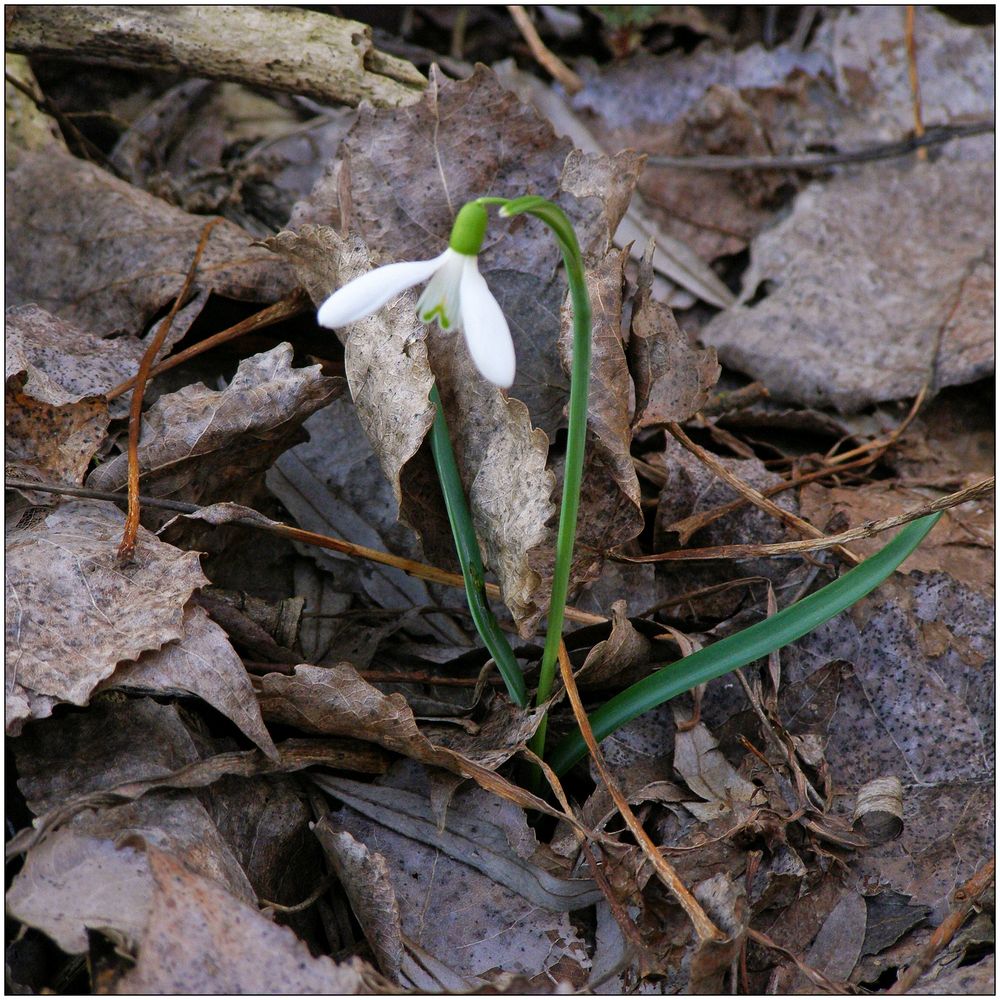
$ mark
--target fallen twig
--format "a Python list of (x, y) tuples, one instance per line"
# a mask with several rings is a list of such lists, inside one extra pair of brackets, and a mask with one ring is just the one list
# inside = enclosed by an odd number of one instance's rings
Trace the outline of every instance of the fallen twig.
[[(808, 522), (775, 504), (757, 490), (732, 473), (713, 455), (693, 442), (678, 424), (672, 423), (667, 425), (668, 432), (713, 472), (731, 486), (751, 503), (775, 517), (787, 526), (799, 533), (815, 539), (825, 539), (823, 533)], [(842, 556), (855, 565), (861, 562), (861, 557), (833, 542)]]
[(507, 9), (536, 60), (555, 79), (561, 84), (568, 94), (573, 95), (582, 90), (583, 82), (579, 76), (565, 65), (543, 42), (523, 5), (507, 5)]
[[(430, 582), (464, 589), (464, 581), (461, 576), (430, 565), (407, 559), (364, 546), (286, 525), (259, 514), (253, 518), (236, 518), (227, 523), (264, 531), (307, 544), (335, 551), (399, 569), (413, 576)], [(7, 488), (20, 489), (116, 502), (128, 501), (127, 494), (7, 478), (4, 483)], [(188, 515), (197, 514), (206, 509), (194, 504), (143, 495), (139, 495), (138, 500), (143, 505)], [(565, 614), (568, 619), (587, 625), (607, 624), (606, 618), (567, 605)], [(496, 584), (486, 583), (486, 591), (491, 598), (502, 599), (500, 588)]]
[(130, 404), (127, 453), (128, 459), (128, 509), (122, 539), (118, 551), (118, 558), (123, 564), (133, 558), (140, 516), (139, 483), (140, 476), (138, 450), (141, 427), (143, 396), (153, 363), (166, 338), (178, 311), (187, 298), (201, 258), (213, 228), (222, 220), (215, 218), (207, 222), (204, 226), (188, 272), (167, 316), (159, 325), (142, 358), (134, 380), (135, 390)]
[(562, 679), (581, 733), (597, 769), (619, 812), (662, 882), (677, 900), (691, 921), (700, 942), (726, 940), (726, 936), (712, 921), (699, 903), (683, 883), (674, 867), (657, 848), (635, 816), (608, 770), (599, 746), (596, 741), (578, 691), (564, 642), (559, 642), (558, 659)]
[[(151, 369), (148, 377), (152, 378), (181, 364), (200, 354), (246, 334), (254, 332), (305, 312), (313, 307), (305, 289), (298, 288), (284, 298), (236, 324), (164, 360)], [(137, 376), (112, 388), (105, 396), (109, 402), (133, 388), (136, 382)]]
[[(905, 26), (904, 30), (907, 54), (908, 72), (912, 98), (914, 125), (914, 138), (921, 138), (925, 133), (922, 117), (922, 106), (917, 61), (917, 56), (915, 32), (915, 5), (905, 5)], [(916, 152), (917, 160), (926, 161), (927, 156), (926, 147), (919, 147)]]
[(975, 873), (971, 879), (954, 894), (955, 907), (935, 930), (920, 955), (905, 970), (887, 992), (893, 995), (901, 995), (913, 988), (939, 952), (948, 944), (961, 927), (971, 910), (993, 882), (995, 873), (995, 858), (991, 858)]
[(743, 559), (797, 554), (822, 550), (848, 542), (871, 537), (937, 512), (952, 508), (990, 494), (995, 489), (995, 477), (991, 477), (967, 488), (929, 502), (911, 510), (879, 521), (871, 521), (841, 533), (816, 539), (766, 544), (733, 545), (682, 550), (643, 556), (626, 556), (618, 553), (612, 556), (616, 561), (636, 563), (720, 559)]
[(729, 171), (742, 170), (822, 170), (840, 164), (866, 162), (903, 156), (922, 148), (962, 138), (993, 132), (995, 128), (994, 119), (961, 124), (932, 126), (922, 135), (891, 143), (881, 143), (853, 151), (825, 154), (817, 153), (765, 156), (747, 156), (713, 155), (683, 157), (654, 154), (648, 157), (647, 165), (674, 168)]

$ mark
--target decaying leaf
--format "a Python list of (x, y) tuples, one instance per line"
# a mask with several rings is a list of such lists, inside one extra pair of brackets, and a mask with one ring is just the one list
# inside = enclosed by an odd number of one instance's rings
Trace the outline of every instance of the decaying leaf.
[[(322, 788), (352, 807), (335, 813), (336, 823), (384, 856), (399, 906), (403, 934), (463, 976), (477, 976), (495, 970), (536, 975), (570, 956), (578, 973), (587, 963), (584, 950), (565, 913), (557, 914), (551, 911), (588, 905), (601, 895), (589, 880), (570, 880), (554, 876), (520, 855), (491, 814), (497, 800), (479, 788), (457, 793), (449, 805), (442, 828), (432, 811), (421, 771), (411, 765), (396, 769), (382, 786), (363, 785), (345, 779), (319, 778)], [(440, 919), (434, 915), (455, 914), (457, 919)], [(495, 927), (506, 927), (506, 933), (497, 937)], [(451, 858), (444, 877), (443, 858)]]
[[(282, 344), (270, 351), (242, 361), (229, 386), (216, 392), (197, 383), (159, 398), (144, 416), (138, 451), (143, 492), (205, 504), (221, 499), (252, 502), (261, 486), (263, 474), (277, 456), (297, 440), (303, 420), (326, 403), (343, 387), (337, 380), (324, 377), (318, 365), (303, 369), (292, 368), (292, 345)], [(120, 455), (95, 470), (87, 480), (92, 489), (120, 490), (127, 482), (127, 455)]]
[(37, 521), (10, 533), (7, 540), (6, 577), (7, 654), (6, 663), (7, 732), (16, 735), (27, 719), (47, 717), (59, 701), (83, 706), (98, 683), (110, 675), (120, 661), (132, 659), (184, 636), (183, 608), (193, 591), (204, 583), (197, 555), (172, 548), (140, 529), (135, 561), (121, 567), (116, 554), (125, 518), (113, 505), (71, 500)]
[(231, 720), (268, 755), (276, 757), (277, 752), (260, 716), (251, 684), (241, 660), (230, 644), (225, 633), (200, 606), (190, 605), (184, 611), (183, 637), (164, 646), (160, 650), (144, 654), (136, 661), (120, 665), (111, 677), (101, 683), (98, 690), (113, 688), (168, 694), (195, 695), (210, 704)]
[(109, 422), (108, 405), (99, 395), (125, 378), (133, 363), (135, 353), (129, 346), (109, 343), (62, 321), (35, 306), (9, 308), (6, 313), (5, 404), (6, 429), (5, 452), (7, 465), (40, 480), (81, 484), (88, 467), (103, 440)]
[(314, 958), (289, 929), (277, 926), (215, 882), (195, 874), (168, 854), (148, 846), (147, 853), (155, 886), (149, 922), (140, 944), (137, 965), (118, 982), (119, 993), (214, 993), (243, 994), (293, 993), (354, 994), (372, 992), (378, 978), (359, 961), (339, 965), (324, 956)]
[[(145, 332), (150, 321), (173, 303), (190, 265), (205, 220), (183, 212), (80, 159), (51, 153), (24, 155), (7, 175), (7, 293), (10, 304), (34, 304), (100, 337), (123, 332), (137, 336)], [(252, 248), (250, 236), (231, 223), (222, 222), (212, 231), (193, 289), (194, 300), (186, 304), (171, 328), (165, 349), (182, 337), (207, 300), (209, 292), (238, 301), (273, 302), (294, 288), (290, 269), (263, 250)]]
[(349, 832), (337, 829), (328, 815), (315, 826), (315, 831), (334, 870), (350, 899), (352, 908), (377, 959), (381, 973), (394, 982), (399, 982), (403, 961), (403, 946), (399, 907), (392, 886), (391, 873), (384, 858), (356, 840)]
[[(992, 326), (979, 322), (992, 312), (992, 163), (942, 161), (893, 170), (880, 165), (809, 187), (797, 197), (792, 215), (756, 239), (739, 305), (714, 318), (701, 332), (705, 342), (716, 346), (724, 363), (761, 381), (778, 398), (852, 413), (874, 402), (915, 396), (926, 382), (933, 388), (966, 383), (987, 375), (993, 368)], [(760, 302), (748, 303), (762, 289), (770, 290)]]
[(687, 420), (702, 408), (721, 372), (713, 347), (704, 350), (693, 347), (678, 325), (671, 309), (652, 298), (652, 245), (646, 249), (640, 269), (636, 293), (634, 298), (628, 352), (629, 369), (635, 386), (635, 401), (632, 422), (638, 428)]
[(475, 736), (460, 733), (442, 734), (434, 744), (418, 728), (411, 709), (400, 694), (386, 695), (360, 677), (350, 663), (341, 663), (330, 667), (297, 666), (292, 674), (268, 673), (259, 679), (258, 698), (264, 718), (318, 734), (350, 736), (372, 742), (416, 760), (462, 773), (463, 758), (493, 770), (510, 757), (534, 733), (540, 713), (516, 710), (496, 711), (483, 724)]

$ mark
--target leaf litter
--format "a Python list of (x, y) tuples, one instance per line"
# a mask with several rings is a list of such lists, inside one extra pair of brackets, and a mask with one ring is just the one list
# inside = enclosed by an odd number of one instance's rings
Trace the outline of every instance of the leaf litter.
[[(179, 369), (146, 407), (139, 453), (144, 512), (135, 562), (117, 562), (123, 519), (111, 503), (21, 487), (8, 509), (7, 716), (18, 777), (10, 915), (62, 954), (88, 956), (95, 987), (108, 992), (361, 992), (555, 989), (796, 992), (860, 987), (878, 992), (910, 965), (928, 988), (991, 980), (992, 919), (983, 912), (930, 954), (931, 934), (992, 853), (992, 504), (982, 499), (951, 511), (900, 573), (855, 607), (772, 659), (636, 720), (603, 741), (611, 776), (724, 940), (706, 948), (631, 839), (598, 772), (565, 775), (570, 814), (526, 790), (523, 749), (540, 715), (514, 709), (494, 686), (458, 595), (400, 572), (233, 526), (234, 517), (276, 519), (451, 570), (450, 535), (428, 451), (429, 387), (438, 381), (487, 564), (501, 587), (530, 684), (547, 596), (568, 387), (568, 313), (557, 251), (536, 221), (493, 224), (480, 266), (511, 322), (520, 372), (509, 396), (479, 383), (454, 340), (415, 322), (412, 294), (330, 338), (302, 319)], [(589, 706), (691, 646), (737, 630), (837, 573), (837, 556), (635, 565), (614, 558), (680, 548), (792, 540), (796, 531), (745, 502), (663, 429), (675, 422), (739, 477), (762, 491), (816, 473), (775, 501), (827, 533), (886, 517), (991, 475), (992, 229), (982, 202), (993, 167), (989, 136), (938, 145), (924, 163), (900, 159), (817, 172), (680, 170), (656, 155), (766, 154), (899, 140), (913, 125), (902, 13), (819, 9), (814, 30), (734, 47), (736, 23), (684, 20), (701, 42), (691, 50), (640, 28), (638, 51), (605, 65), (577, 63), (586, 86), (562, 108), (585, 124), (593, 145), (579, 151), (481, 65), (457, 81), (433, 67), (421, 97), (415, 68), (377, 54), (409, 90), (406, 108), (333, 109), (240, 86), (171, 79), (116, 102), (118, 144), (98, 138), (130, 183), (49, 139), (8, 159), (7, 473), (20, 481), (121, 491), (128, 476), (119, 440), (125, 400), (106, 395), (134, 375), (145, 339), (174, 301), (207, 212), (223, 213), (164, 351), (191, 344), (303, 285), (314, 301), (379, 262), (430, 257), (445, 247), (454, 209), (470, 196), (537, 193), (556, 199), (579, 229), (595, 306), (595, 356), (575, 596), (610, 619), (566, 636)], [(991, 116), (992, 30), (919, 9), (916, 53), (927, 124), (950, 126)], [(611, 243), (637, 190), (652, 226), (743, 294), (732, 308), (670, 310), (648, 245), (621, 254)], [(277, 638), (198, 590), (210, 583), (275, 608), (300, 593), (296, 627)], [(34, 85), (86, 113), (107, 97), (88, 70), (72, 96), (41, 62)], [(214, 505), (204, 518), (167, 521), (159, 500)], [(10, 948), (11, 982), (54, 983)], [(869, 446), (870, 463), (841, 468), (837, 452)], [(738, 392), (748, 375), (764, 385), (747, 406)], [(927, 388), (915, 418), (895, 435), (911, 399)], [(583, 835), (601, 864), (597, 880), (579, 846)], [(552, 736), (572, 724), (557, 698)], [(686, 520), (734, 502), (724, 518)]]

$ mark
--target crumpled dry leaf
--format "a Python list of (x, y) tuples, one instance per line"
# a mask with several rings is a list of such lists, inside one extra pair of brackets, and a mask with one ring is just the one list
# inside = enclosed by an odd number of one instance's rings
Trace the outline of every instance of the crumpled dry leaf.
[(403, 946), (399, 907), (392, 886), (391, 873), (385, 860), (379, 853), (370, 850), (345, 830), (339, 830), (328, 814), (315, 827), (315, 833), (323, 847), (327, 857), (350, 900), (352, 909), (377, 960), (380, 971), (393, 982), (399, 983), (403, 961)]
[[(867, 909), (863, 898), (855, 890), (844, 894), (840, 901), (826, 919), (804, 958), (805, 963), (836, 982), (847, 982), (861, 955), (867, 924)], [(811, 994), (819, 992), (816, 986), (798, 972), (786, 988), (789, 994)]]
[[(452, 84), (435, 79), (424, 102), (415, 109), (364, 111), (342, 146), (338, 194), (343, 222), (361, 233), (372, 249), (396, 260), (430, 257), (445, 247), (455, 211), (466, 200), (484, 194), (515, 196), (528, 190), (557, 199), (583, 236), (585, 253), (598, 260), (605, 255), (638, 173), (639, 159), (626, 153), (612, 159), (568, 153), (566, 142), (556, 140), (549, 125), (500, 87), (492, 73), (481, 66), (470, 79)], [(518, 382), (507, 399), (480, 379), (463, 349), (456, 350), (454, 337), (433, 329), (425, 335), (432, 369), (441, 392), (458, 460), (488, 564), (497, 575), (506, 601), (523, 635), (529, 635), (544, 611), (545, 589), (534, 564), (544, 565), (551, 537), (547, 525), (554, 512), (551, 474), (546, 471), (547, 435), (561, 426), (565, 383), (554, 347), (558, 334), (555, 311), (558, 253), (554, 242), (538, 221), (527, 218), (491, 228), (478, 263), (492, 290), (503, 302), (520, 352), (519, 332), (528, 331), (525, 398), (533, 410), (523, 405)], [(409, 371), (406, 395), (415, 395), (415, 413), (425, 414), (430, 373), (423, 364), (423, 339), (410, 312), (395, 345), (385, 340), (386, 357), (366, 356), (361, 377), (350, 380), (355, 396), (386, 371), (390, 388), (398, 395), (400, 373)], [(420, 442), (408, 439), (405, 454), (382, 462), (390, 482), (400, 484), (402, 517), (426, 530), (437, 520), (437, 536), (442, 538), (444, 519), (426, 516), (427, 496), (433, 495), (425, 475), (412, 484), (400, 475), (399, 461)], [(327, 283), (316, 278), (325, 269), (316, 250), (298, 253), (300, 274), (315, 296), (327, 293), (341, 277), (326, 264)], [(325, 220), (332, 188), (322, 180), (294, 215), (297, 223)], [(388, 389), (380, 391), (378, 426), (395, 427), (400, 423)], [(378, 155), (388, 144), (413, 150), (405, 162)], [(386, 163), (398, 164), (400, 178), (385, 174)], [(362, 413), (362, 424), (375, 430), (375, 419)], [(402, 346), (418, 363), (398, 358)], [(483, 124), (487, 121), (504, 123), (500, 132)]]
[(7, 894), (8, 913), (14, 919), (45, 932), (66, 954), (85, 954), (89, 947), (87, 929), (115, 935), (130, 943), (139, 940), (148, 918), (152, 881), (144, 853), (132, 847), (116, 847), (113, 841), (82, 834), (65, 827), (30, 852)]
[[(993, 370), (993, 286), (992, 163), (941, 161), (895, 169), (881, 163), (806, 189), (797, 198), (791, 215), (755, 241), (739, 305), (715, 317), (701, 332), (702, 340), (717, 347), (724, 363), (763, 382), (777, 398), (853, 413), (874, 402), (915, 396), (926, 382), (933, 389), (970, 382)], [(762, 287), (770, 290), (761, 301), (747, 304)]]
[[(161, 705), (149, 698), (129, 699), (115, 693), (98, 698), (86, 711), (34, 724), (15, 744), (21, 789), (31, 810), (43, 818), (61, 809), (70, 822), (56, 828), (42, 822), (47, 834), (31, 846), (9, 901), (18, 918), (49, 933), (74, 953), (87, 951), (87, 927), (114, 931), (132, 943), (144, 926), (152, 888), (144, 855), (108, 850), (135, 834), (184, 860), (194, 870), (219, 882), (240, 898), (253, 902), (255, 895), (239, 863), (225, 843), (196, 792), (177, 792), (106, 807), (95, 793), (129, 782), (169, 774), (198, 761), (199, 752), (175, 705)], [(90, 808), (72, 815), (63, 807), (90, 794)], [(118, 907), (110, 905), (108, 890), (117, 891)]]
[[(778, 520), (753, 505), (747, 504), (699, 529), (682, 547), (676, 539), (673, 524), (681, 519), (738, 499), (739, 495), (672, 437), (667, 437), (662, 459), (665, 475), (654, 524), (654, 551), (665, 551), (681, 548), (746, 543), (778, 542), (785, 539), (785, 529)], [(676, 593), (687, 593), (744, 577), (763, 578), (778, 586), (794, 568), (788, 561), (757, 559), (753, 560), (715, 560), (703, 563), (675, 564), (671, 568), (672, 589)], [(744, 599), (745, 590), (732, 589), (693, 598), (687, 606), (696, 616), (722, 618), (733, 614)], [(777, 474), (769, 472), (758, 459), (719, 458), (721, 464), (760, 492), (783, 481)], [(779, 507), (797, 514), (798, 505), (792, 490), (772, 498)]]
[(640, 269), (632, 310), (631, 326), (627, 352), (629, 368), (635, 387), (633, 426), (640, 428), (671, 422), (683, 422), (699, 411), (705, 403), (721, 372), (714, 348), (700, 349), (693, 347), (678, 325), (671, 309), (652, 298), (652, 245), (646, 249)]
[(148, 926), (140, 943), (137, 964), (116, 984), (118, 993), (259, 994), (355, 994), (372, 992), (378, 978), (358, 960), (338, 965), (326, 956), (314, 957), (289, 929), (277, 926), (213, 881), (195, 874), (168, 854), (148, 846), (147, 853), (155, 887)]
[(524, 711), (513, 708), (498, 709), (482, 723), (476, 736), (453, 732), (433, 743), (418, 728), (411, 709), (401, 694), (386, 695), (360, 677), (350, 663), (341, 663), (330, 667), (297, 666), (292, 674), (268, 673), (258, 680), (258, 698), (263, 716), (271, 721), (294, 726), (304, 731), (326, 735), (350, 736), (374, 743), (424, 763), (463, 773), (463, 759), (492, 770), (511, 757), (534, 732), (540, 717), (539, 711)]
[[(69, 397), (78, 399), (102, 394), (136, 374), (143, 352), (142, 344), (135, 339), (123, 337), (103, 339), (32, 304), (8, 307), (5, 312), (6, 371), (9, 379), (13, 363), (26, 365), (22, 370), (29, 373), (26, 391), (40, 399), (61, 391)], [(35, 395), (38, 389), (48, 390), (46, 395)], [(128, 411), (122, 402), (121, 413), (115, 412), (116, 416)]]
[(5, 315), (6, 461), (28, 477), (80, 485), (88, 467), (103, 440), (109, 420), (108, 405), (99, 395), (127, 377), (137, 364), (138, 347), (122, 341), (108, 342), (62, 321), (34, 305), (8, 308)]
[[(299, 438), (301, 423), (343, 389), (339, 380), (323, 377), (319, 364), (300, 370), (292, 367), (293, 349), (288, 343), (242, 361), (227, 388), (216, 392), (196, 383), (159, 398), (144, 416), (139, 447), (142, 492), (205, 504), (224, 499), (251, 503), (262, 484), (263, 474), (276, 457)], [(117, 491), (127, 484), (127, 456), (122, 454), (94, 470), (87, 482), (94, 489)]]
[(277, 758), (277, 752), (260, 715), (251, 683), (241, 660), (230, 644), (225, 633), (208, 615), (202, 607), (190, 604), (184, 611), (183, 637), (154, 652), (145, 653), (136, 661), (121, 664), (110, 677), (99, 685), (98, 690), (125, 689), (164, 694), (193, 695), (210, 704), (228, 718), (269, 756)]
[(26, 720), (47, 717), (58, 702), (85, 705), (96, 685), (111, 674), (120, 661), (132, 659), (184, 636), (183, 608), (194, 590), (205, 582), (197, 555), (170, 547), (140, 528), (134, 563), (121, 567), (116, 556), (125, 517), (111, 504), (71, 500), (38, 521), (8, 534), (6, 562), (7, 642), (6, 673), (7, 733), (17, 736)]
[(674, 717), (677, 728), (674, 740), (674, 767), (692, 791), (706, 802), (685, 801), (685, 807), (701, 820), (707, 822), (727, 812), (736, 804), (750, 804), (759, 796), (760, 790), (751, 782), (742, 777), (727, 761), (715, 739), (704, 724), (680, 726), (687, 721), (683, 708), (674, 705)]
[[(519, 854), (491, 813), (495, 799), (479, 788), (458, 792), (449, 804), (442, 828), (430, 807), (423, 770), (409, 764), (393, 770), (382, 785), (366, 785), (339, 778), (319, 778), (320, 786), (352, 806), (334, 814), (336, 822), (360, 841), (376, 846), (385, 859), (399, 905), (403, 934), (463, 976), (478, 976), (496, 969), (533, 975), (550, 969), (568, 956), (578, 975), (588, 963), (583, 945), (565, 914), (550, 911), (559, 896), (576, 895), (576, 906), (586, 906), (601, 895), (589, 880), (569, 880), (551, 875)], [(435, 919), (436, 914), (454, 913), (459, 919)], [(449, 857), (447, 877), (443, 877), (443, 854)], [(495, 928), (506, 928), (498, 937)], [(506, 887), (514, 883), (520, 892)]]
[(612, 629), (607, 639), (597, 643), (591, 649), (575, 677), (579, 687), (598, 688), (612, 686), (625, 686), (639, 679), (636, 668), (649, 663), (654, 657), (652, 642), (636, 630), (629, 620), (625, 600), (618, 600), (612, 606)]
[[(183, 212), (79, 158), (48, 153), (25, 155), (7, 175), (7, 295), (11, 304), (37, 303), (40, 307), (101, 337), (123, 332), (142, 335), (152, 319), (172, 305), (188, 270), (206, 220)], [(292, 291), (294, 282), (290, 269), (272, 256), (251, 246), (251, 237), (231, 223), (222, 222), (212, 231), (195, 280), (192, 299), (175, 318), (163, 351), (179, 341), (212, 293), (239, 301), (272, 302)], [(39, 259), (46, 259), (49, 266), (38, 266)]]

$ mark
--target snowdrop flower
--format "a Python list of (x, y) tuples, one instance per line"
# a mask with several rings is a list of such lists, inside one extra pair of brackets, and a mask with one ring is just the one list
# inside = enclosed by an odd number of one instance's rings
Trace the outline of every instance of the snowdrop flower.
[(437, 322), (443, 331), (462, 330), (472, 359), (480, 373), (497, 387), (508, 388), (514, 383), (515, 355), (509, 327), (500, 307), (478, 270), (477, 258), (487, 227), (487, 211), (482, 205), (471, 202), (462, 207), (455, 220), (448, 247), (443, 254), (428, 261), (393, 263), (368, 272), (334, 292), (321, 306), (318, 313), (318, 324), (332, 328), (341, 327), (367, 317), (406, 290), (424, 281), (428, 283), (417, 304), (418, 316), (423, 323)]

